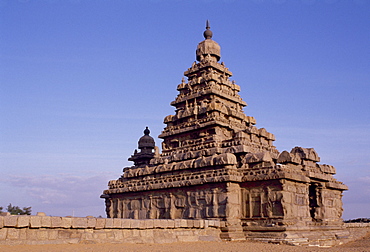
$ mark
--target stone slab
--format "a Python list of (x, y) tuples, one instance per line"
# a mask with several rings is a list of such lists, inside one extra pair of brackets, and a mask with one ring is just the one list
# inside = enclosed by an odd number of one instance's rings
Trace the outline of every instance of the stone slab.
[(30, 216), (30, 227), (33, 228), (40, 228), (41, 226), (41, 217), (39, 216)]
[(113, 228), (121, 228), (122, 226), (122, 219), (118, 218), (113, 218)]
[(104, 218), (97, 218), (96, 221), (95, 229), (103, 229), (105, 226), (106, 219)]
[(87, 218), (83, 218), (75, 217), (76, 218), (72, 218), (72, 228), (87, 228)]
[(107, 218), (105, 222), (105, 228), (113, 228), (113, 219), (111, 218)]
[(18, 219), (18, 216), (4, 216), (4, 227), (16, 227)]
[(51, 217), (51, 227), (54, 228), (58, 228), (62, 227), (62, 218), (60, 217)]
[(41, 216), (41, 227), (51, 227), (51, 217), (49, 216)]
[(149, 220), (145, 220), (145, 226), (147, 229), (151, 229), (154, 228), (154, 223), (153, 219), (147, 219)]
[(131, 227), (131, 223), (130, 219), (122, 219), (122, 228), (130, 228)]
[(20, 215), (22, 216), (18, 216), (17, 227), (29, 227), (30, 225), (30, 216), (28, 215)]
[(87, 228), (95, 228), (97, 223), (97, 218), (87, 218)]
[(62, 217), (61, 220), (62, 222), (61, 227), (64, 228), (68, 229), (72, 227), (72, 218), (68, 217)]

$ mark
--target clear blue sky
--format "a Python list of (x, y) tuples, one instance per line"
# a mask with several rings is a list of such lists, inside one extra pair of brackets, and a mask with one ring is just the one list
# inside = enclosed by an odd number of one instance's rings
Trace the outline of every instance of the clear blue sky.
[(314, 147), (324, 163), (334, 165), (337, 170), (336, 178), (348, 185), (350, 190), (344, 193), (344, 219), (370, 216), (370, 1), (364, 0), (161, 0), (0, 0), (0, 206), (9, 205), (32, 206), (33, 213), (40, 211), (49, 215), (104, 216), (104, 202), (99, 197), (110, 179), (116, 179), (121, 175), (123, 167), (132, 165), (127, 159), (134, 151), (145, 127), (149, 126), (158, 146), (161, 142), (157, 137), (164, 127), (163, 118), (175, 111), (169, 104), (177, 95), (176, 87), (181, 81), (183, 74), (195, 59), (195, 48), (202, 39), (206, 19), (210, 20), (213, 39), (221, 45), (222, 60), (234, 74), (233, 78), (241, 87), (240, 95), (250, 105), (244, 109), (245, 113), (256, 118), (258, 127), (263, 127), (277, 136), (275, 144), (280, 151), (289, 150), (295, 146)]

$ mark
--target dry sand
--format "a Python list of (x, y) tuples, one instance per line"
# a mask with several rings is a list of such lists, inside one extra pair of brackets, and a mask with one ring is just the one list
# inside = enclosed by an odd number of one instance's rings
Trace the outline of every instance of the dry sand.
[(286, 251), (290, 252), (307, 251), (314, 251), (331, 252), (336, 251), (340, 252), (353, 251), (359, 252), (364, 251), (370, 251), (370, 231), (367, 235), (359, 239), (339, 246), (328, 248), (308, 247), (304, 247), (264, 243), (242, 241), (244, 242), (205, 242), (183, 243), (157, 244), (129, 244), (125, 243), (117, 244), (82, 244), (32, 245), (0, 245), (0, 252), (37, 252), (42, 251), (49, 252), (62, 252), (66, 251), (87, 252), (102, 252), (129, 251), (146, 252), (150, 251), (161, 252), (173, 252), (177, 251), (186, 252), (193, 252), (200, 251), (205, 252), (212, 251), (252, 251), (275, 252)]

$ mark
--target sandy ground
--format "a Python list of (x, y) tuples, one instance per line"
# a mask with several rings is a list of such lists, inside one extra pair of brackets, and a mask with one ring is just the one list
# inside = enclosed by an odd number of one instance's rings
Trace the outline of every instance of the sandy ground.
[(105, 252), (126, 251), (146, 252), (150, 251), (161, 252), (176, 252), (174, 251), (188, 252), (203, 251), (201, 252), (216, 251), (252, 251), (275, 252), (286, 251), (290, 252), (301, 251), (314, 251), (331, 252), (336, 251), (340, 252), (353, 251), (359, 252), (364, 251), (370, 251), (370, 232), (368, 232), (366, 236), (359, 239), (339, 246), (328, 248), (308, 247), (304, 247), (284, 245), (264, 243), (252, 242), (242, 241), (244, 242), (207, 242), (185, 243), (155, 244), (129, 244), (125, 243), (117, 244), (69, 244), (47, 245), (0, 245), (0, 252), (34, 252), (38, 251), (55, 252), (73, 251), (80, 252)]

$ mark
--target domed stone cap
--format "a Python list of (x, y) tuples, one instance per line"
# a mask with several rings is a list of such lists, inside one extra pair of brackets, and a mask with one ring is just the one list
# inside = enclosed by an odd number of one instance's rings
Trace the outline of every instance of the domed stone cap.
[(199, 62), (206, 58), (207, 55), (210, 55), (211, 57), (216, 59), (216, 61), (219, 61), (221, 57), (220, 51), (221, 49), (217, 42), (213, 41), (212, 38), (213, 34), (211, 30), (210, 29), (209, 22), (207, 19), (206, 30), (203, 34), (205, 38), (205, 40), (199, 43), (197, 47), (196, 54), (196, 58)]
[(141, 137), (138, 142), (138, 147), (139, 149), (148, 148), (155, 148), (155, 143), (154, 139), (150, 136), (149, 137), (150, 131), (147, 126), (146, 129), (144, 131), (144, 136)]

